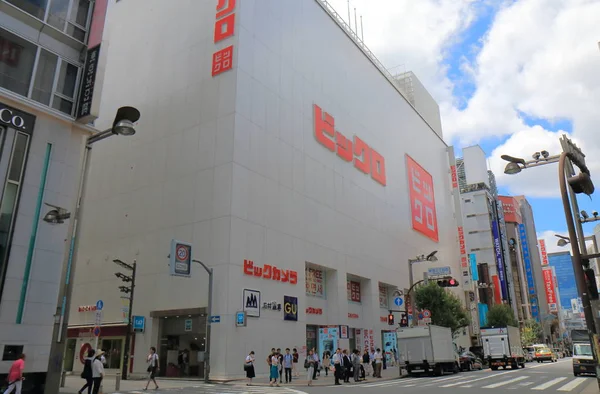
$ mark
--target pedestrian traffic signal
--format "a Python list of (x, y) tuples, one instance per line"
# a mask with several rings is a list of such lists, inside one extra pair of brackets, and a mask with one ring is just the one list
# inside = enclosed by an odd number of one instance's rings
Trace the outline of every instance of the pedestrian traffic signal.
[(458, 281), (455, 279), (451, 277), (444, 277), (446, 278), (438, 279), (437, 282), (438, 286), (443, 287), (458, 287), (459, 285)]
[(401, 316), (400, 327), (408, 327), (408, 322), (407, 315), (404, 313), (403, 312)]
[(394, 316), (391, 312), (388, 316), (388, 325), (394, 325)]

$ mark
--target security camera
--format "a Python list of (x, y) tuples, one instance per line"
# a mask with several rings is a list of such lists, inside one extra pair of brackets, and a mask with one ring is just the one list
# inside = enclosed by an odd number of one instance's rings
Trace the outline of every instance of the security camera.
[(545, 150), (543, 150), (542, 149), (541, 154), (544, 159), (547, 159), (549, 156), (549, 152)]
[(595, 218), (597, 218), (599, 214), (597, 211), (593, 211), (592, 214), (594, 217)]
[(536, 161), (538, 161), (540, 159), (541, 155), (541, 153), (539, 152), (535, 152), (532, 156), (532, 158)]
[(585, 219), (587, 220), (589, 217), (589, 216), (585, 210), (582, 210), (581, 212), (581, 216)]

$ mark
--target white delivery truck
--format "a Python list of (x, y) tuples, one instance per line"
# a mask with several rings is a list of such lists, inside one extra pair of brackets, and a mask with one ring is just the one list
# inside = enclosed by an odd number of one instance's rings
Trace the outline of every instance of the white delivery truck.
[(502, 327), (481, 328), (480, 331), (483, 344), (484, 356), (492, 370), (497, 370), (500, 366), (505, 369), (509, 366), (516, 370), (520, 365), (523, 369), (525, 366), (525, 359), (521, 342), (519, 329), (517, 327), (508, 326)]
[(440, 375), (447, 371), (454, 373), (459, 372), (459, 363), (458, 354), (452, 339), (451, 328), (430, 325), (410, 328), (399, 328), (397, 331), (397, 342), (399, 355), (404, 362), (407, 372), (411, 375), (423, 373), (432, 373), (436, 375)]

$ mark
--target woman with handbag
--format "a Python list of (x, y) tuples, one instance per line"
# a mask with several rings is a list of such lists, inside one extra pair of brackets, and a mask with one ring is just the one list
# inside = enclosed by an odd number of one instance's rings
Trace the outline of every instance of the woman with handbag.
[(307, 370), (307, 374), (308, 386), (312, 386), (315, 363), (316, 363), (314, 357), (313, 352), (314, 351), (310, 350), (308, 355), (304, 362), (304, 366)]
[(151, 346), (149, 355), (147, 357), (148, 366), (147, 371), (149, 373), (147, 382), (146, 386), (143, 390), (147, 390), (151, 380), (153, 381), (156, 391), (159, 387), (155, 379), (156, 372), (159, 370), (159, 358), (156, 352), (156, 348)]
[(85, 359), (84, 366), (83, 370), (81, 374), (81, 378), (86, 380), (86, 384), (78, 391), (78, 394), (82, 394), (84, 390), (88, 389), (87, 390), (88, 394), (92, 394), (93, 382), (93, 374), (92, 365), (95, 358), (95, 349), (90, 349), (87, 353), (87, 358)]
[(248, 380), (247, 386), (250, 386), (255, 375), (254, 363), (255, 359), (254, 355), (255, 355), (254, 351), (251, 351), (247, 357), (246, 357), (244, 365), (244, 369), (246, 373), (246, 376)]

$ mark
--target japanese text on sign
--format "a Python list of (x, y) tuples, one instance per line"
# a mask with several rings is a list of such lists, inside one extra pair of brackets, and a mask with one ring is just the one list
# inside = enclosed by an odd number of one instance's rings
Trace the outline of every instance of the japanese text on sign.
[(348, 300), (355, 302), (361, 302), (361, 297), (360, 282), (352, 281), (348, 280), (347, 283), (347, 294)]
[(249, 260), (244, 260), (244, 265), (243, 269), (245, 274), (250, 276), (288, 283), (296, 285), (298, 280), (298, 275), (296, 271), (290, 270), (285, 270), (266, 264), (262, 266), (264, 267), (255, 266), (253, 261)]
[(322, 315), (323, 313), (323, 312), (322, 308), (317, 308), (310, 307), (306, 308), (306, 314)]
[(551, 267), (547, 267), (542, 270), (543, 274), (545, 291), (546, 295), (546, 299), (549, 306), (554, 306), (550, 308), (550, 312), (557, 312), (556, 303), (557, 305), (555, 290), (554, 277), (553, 272)]
[(406, 155), (407, 171), (407, 175), (409, 184), (412, 221), (413, 228), (436, 242), (438, 241), (438, 229), (432, 176), (426, 171), (415, 161), (410, 156)]
[(85, 66), (82, 76), (82, 80), (78, 111), (78, 118), (84, 117), (90, 115), (97, 69), (98, 65), (98, 60), (100, 49), (100, 45), (88, 50)]
[(348, 139), (341, 133), (335, 129), (335, 121), (333, 117), (315, 104), (314, 106), (314, 128), (315, 136), (318, 142), (332, 152), (336, 152), (339, 157), (347, 162), (353, 162), (355, 168), (366, 174), (370, 174), (372, 179), (384, 186), (386, 185), (385, 161), (383, 156), (373, 149), (358, 137), (354, 136), (352, 140)]
[(385, 285), (379, 284), (379, 303), (381, 308), (388, 308), (388, 289)]
[[(233, 37), (235, 32), (235, 12), (236, 0), (218, 0), (216, 11), (216, 19), (214, 27), (214, 44), (218, 43)], [(214, 53), (212, 61), (212, 75), (213, 77), (233, 68), (233, 46), (229, 46)]]
[(452, 185), (452, 189), (454, 189), (458, 188), (458, 178), (457, 174), (456, 167), (457, 166), (453, 165), (451, 167), (451, 175)]
[(541, 239), (538, 240), (542, 259), (541, 265), (543, 266), (547, 266), (550, 264), (549, 263), (546, 246), (545, 244), (545, 240)]
[(312, 296), (321, 297), (321, 298), (325, 296), (325, 292), (324, 288), (325, 284), (325, 271), (317, 268), (307, 267), (305, 269), (306, 294)]

